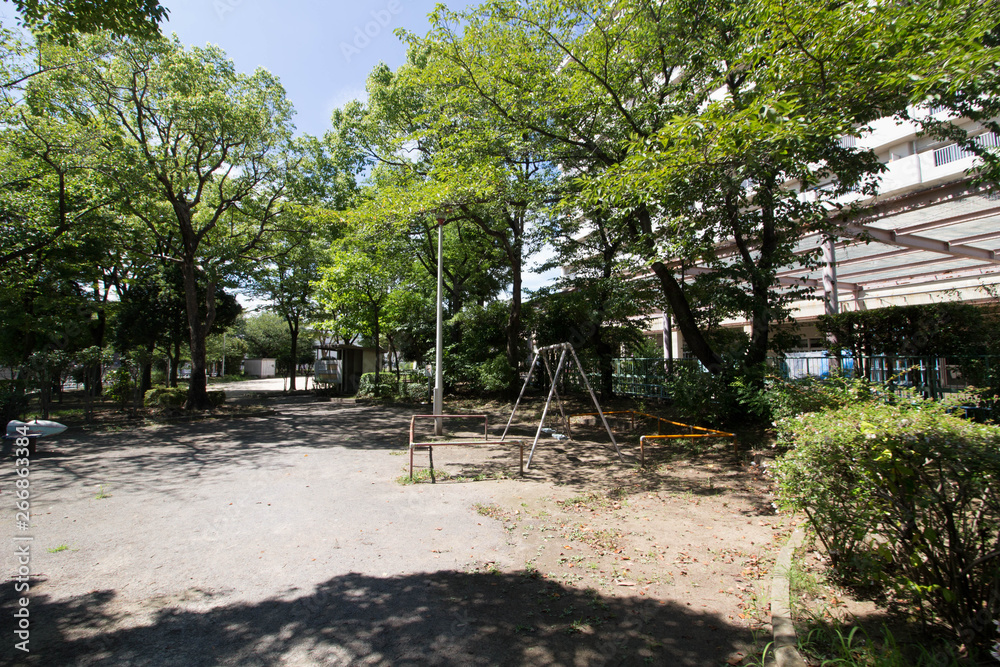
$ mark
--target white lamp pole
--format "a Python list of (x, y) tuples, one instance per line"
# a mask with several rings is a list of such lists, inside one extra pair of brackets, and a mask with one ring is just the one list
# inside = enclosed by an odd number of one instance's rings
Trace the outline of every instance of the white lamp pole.
[[(443, 228), (446, 221), (443, 217), (437, 218), (438, 226), (438, 252), (436, 311), (436, 339), (435, 362), (435, 383), (433, 401), (433, 415), (443, 415), (443, 368), (442, 364), (443, 352), (443, 313), (442, 302), (443, 280)], [(443, 419), (435, 419), (435, 435), (443, 435)]]

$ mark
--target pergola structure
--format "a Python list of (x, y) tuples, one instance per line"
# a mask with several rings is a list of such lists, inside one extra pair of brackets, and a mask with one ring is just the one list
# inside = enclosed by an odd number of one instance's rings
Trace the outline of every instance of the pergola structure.
[[(829, 241), (820, 234), (806, 235), (798, 243), (794, 253), (803, 256), (821, 249), (824, 260), (818, 265), (790, 265), (776, 275), (781, 284), (792, 288), (811, 287), (817, 299), (798, 301), (793, 307), (797, 321), (809, 321), (822, 314), (943, 300), (983, 301), (992, 298), (988, 290), (995, 286), (1000, 292), (1000, 196), (963, 179), (868, 202), (858, 216), (840, 220), (838, 237)], [(688, 266), (683, 269), (685, 279), (713, 271), (706, 267)], [(738, 248), (734, 244), (717, 247), (718, 258), (735, 257)], [(749, 323), (732, 321), (728, 326), (741, 326)]]
[(1000, 283), (1000, 196), (962, 181), (892, 198), (870, 206), (862, 216), (841, 224), (841, 240), (826, 243), (817, 235), (801, 239), (799, 252), (807, 252), (818, 244), (824, 244), (824, 263), (822, 269), (793, 267), (779, 273), (779, 280), (810, 284), (823, 293), (827, 312), (839, 312), (840, 295), (847, 295), (859, 310), (867, 309), (872, 301), (885, 306), (903, 299), (953, 290), (967, 290)]

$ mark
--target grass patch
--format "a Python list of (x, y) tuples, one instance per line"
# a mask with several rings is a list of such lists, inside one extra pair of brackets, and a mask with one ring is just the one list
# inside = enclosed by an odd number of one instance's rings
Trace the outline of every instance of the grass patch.
[(69, 546), (65, 544), (58, 545), (60, 546), (46, 549), (50, 553), (56, 553), (68, 550)]
[(797, 599), (803, 595), (810, 599), (816, 599), (823, 593), (826, 583), (821, 575), (807, 569), (803, 566), (801, 558), (795, 557), (793, 561), (788, 573), (789, 583), (792, 599)]
[(627, 504), (627, 491), (622, 487), (617, 487), (606, 493), (591, 492), (576, 496), (558, 502), (556, 503), (565, 509), (571, 509), (595, 511), (599, 509), (619, 509)]
[(415, 470), (412, 479), (408, 474), (398, 477), (395, 481), (401, 485), (408, 485), (432, 481), (446, 481), (452, 479), (452, 475), (445, 470), (441, 469), (433, 471), (433, 477), (431, 470), (426, 469)]
[(625, 546), (624, 533), (620, 530), (612, 528), (606, 529), (592, 529), (582, 524), (571, 528), (563, 534), (566, 539), (581, 542), (593, 547), (603, 554), (610, 552), (620, 552), (624, 550)]
[(959, 658), (953, 648), (942, 642), (937, 644), (925, 641), (911, 643), (899, 641), (888, 627), (883, 625), (879, 634), (873, 637), (866, 629), (860, 626), (814, 615), (809, 617), (804, 631), (799, 631), (799, 649), (811, 664), (834, 665), (841, 667), (959, 667), (970, 663)]

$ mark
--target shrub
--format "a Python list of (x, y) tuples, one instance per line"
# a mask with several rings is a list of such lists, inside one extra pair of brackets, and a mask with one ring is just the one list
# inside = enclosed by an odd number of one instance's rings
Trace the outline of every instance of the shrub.
[(20, 419), (29, 408), (29, 402), (24, 393), (23, 388), (14, 382), (5, 382), (0, 384), (0, 428), (5, 427), (8, 422), (16, 419)]
[(686, 363), (678, 363), (664, 383), (668, 393), (673, 400), (673, 405), (679, 418), (689, 421), (699, 421), (705, 423), (719, 423), (729, 411), (728, 407), (730, 400), (727, 381), (723, 378)]
[(383, 371), (380, 378), (380, 382), (376, 388), (374, 373), (365, 373), (361, 378), (357, 395), (358, 398), (378, 398), (390, 400), (399, 400), (420, 402), (426, 400), (428, 396), (428, 380), (423, 374), (412, 372), (402, 372), (398, 383), (394, 373), (390, 371)]
[(403, 398), (416, 402), (426, 401), (428, 398), (428, 385), (425, 379), (423, 382), (416, 382), (408, 383), (403, 385)]
[(509, 364), (505, 354), (499, 354), (488, 361), (477, 366), (478, 385), (484, 392), (498, 392), (507, 390), (517, 379), (517, 373)]
[(837, 376), (822, 379), (811, 377), (789, 380), (771, 376), (767, 381), (767, 391), (763, 393), (771, 419), (776, 421), (806, 413), (840, 408), (851, 404), (889, 400), (889, 396), (880, 385), (871, 383), (864, 379), (854, 379)]
[(187, 388), (179, 388), (156, 387), (147, 391), (144, 396), (144, 405), (147, 407), (157, 407), (167, 409), (177, 409), (182, 408), (186, 401), (188, 392)]
[(124, 409), (132, 398), (135, 387), (130, 372), (125, 368), (116, 368), (108, 371), (105, 379), (106, 385), (105, 392), (106, 396), (118, 404), (120, 409)]
[(680, 418), (691, 423), (715, 424), (756, 422), (766, 418), (766, 409), (763, 386), (763, 369), (747, 369), (731, 363), (718, 374), (709, 373), (693, 363), (675, 363), (673, 371), (664, 381), (664, 385), (673, 402), (674, 409)]
[(778, 435), (796, 446), (776, 463), (779, 498), (786, 507), (804, 510), (832, 557), (836, 571), (845, 582), (857, 585), (870, 584), (910, 602), (922, 612), (928, 610), (968, 646), (987, 647), (990, 621), (1000, 610), (1000, 428), (972, 423), (948, 413), (948, 406), (912, 397), (896, 404), (860, 403), (831, 411), (807, 414), (780, 422)]
[(375, 378), (375, 373), (365, 373), (361, 376), (357, 393), (357, 398), (391, 398), (395, 396), (396, 392), (396, 381), (394, 376), (390, 373), (386, 372), (381, 372), (378, 385), (376, 385)]
[(220, 406), (224, 403), (226, 399), (226, 395), (224, 390), (211, 390), (207, 392), (210, 405), (214, 408)]

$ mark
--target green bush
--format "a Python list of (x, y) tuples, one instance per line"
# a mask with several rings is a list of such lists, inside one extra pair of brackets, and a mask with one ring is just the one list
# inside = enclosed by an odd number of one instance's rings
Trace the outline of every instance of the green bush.
[(847, 584), (870, 585), (910, 602), (922, 613), (929, 612), (967, 645), (987, 648), (991, 622), (1000, 610), (1000, 428), (972, 423), (949, 413), (948, 406), (912, 397), (894, 404), (862, 403), (787, 419), (779, 423), (779, 437), (795, 446), (775, 466), (780, 500), (784, 506), (805, 511), (832, 558), (836, 572)]
[(375, 380), (375, 373), (365, 373), (361, 376), (357, 393), (357, 398), (385, 398), (392, 399), (396, 394), (396, 380), (394, 375), (389, 372), (381, 372), (377, 386)]
[(756, 422), (766, 418), (766, 407), (764, 403), (763, 370), (747, 370), (734, 365), (727, 366), (718, 374), (709, 373), (697, 365), (688, 363), (675, 363), (673, 371), (664, 382), (664, 387), (671, 398), (676, 415), (686, 422), (714, 425), (737, 423)]
[(226, 400), (226, 395), (224, 390), (211, 390), (207, 392), (210, 404), (213, 408), (221, 406)]
[(144, 400), (143, 402), (145, 407), (156, 407), (158, 403), (158, 399), (164, 388), (165, 387), (154, 386), (146, 391), (144, 395)]
[(182, 408), (186, 401), (188, 392), (188, 388), (180, 388), (154, 387), (146, 392), (144, 396), (144, 405), (147, 407), (157, 407), (167, 409), (177, 409)]
[(428, 384), (425, 378), (422, 382), (413, 382), (402, 385), (404, 389), (402, 397), (410, 401), (419, 402), (428, 400)]
[(854, 379), (837, 376), (822, 379), (811, 377), (792, 380), (787, 380), (773, 376), (768, 378), (764, 396), (771, 419), (777, 421), (806, 413), (835, 409), (857, 403), (871, 402), (890, 399), (881, 385), (871, 383), (864, 379)]
[(517, 378), (517, 373), (509, 364), (505, 354), (499, 354), (488, 361), (479, 365), (477, 371), (479, 388), (486, 392), (498, 392), (507, 390)]
[(105, 378), (105, 395), (119, 405), (119, 409), (123, 409), (132, 399), (135, 388), (131, 375), (126, 368), (116, 368), (108, 371)]
[(4, 382), (0, 384), (0, 428), (5, 427), (8, 422), (12, 420), (19, 419), (26, 413), (29, 407), (29, 402), (24, 393), (23, 388), (18, 386), (16, 382)]
[[(144, 396), (144, 406), (149, 407), (157, 407), (165, 409), (181, 409), (187, 401), (188, 388), (184, 387), (173, 388), (163, 387), (155, 387), (148, 390)], [(226, 401), (226, 393), (222, 390), (211, 390), (207, 392), (210, 404), (213, 408), (221, 406)]]

